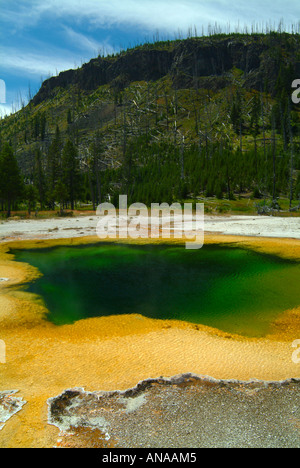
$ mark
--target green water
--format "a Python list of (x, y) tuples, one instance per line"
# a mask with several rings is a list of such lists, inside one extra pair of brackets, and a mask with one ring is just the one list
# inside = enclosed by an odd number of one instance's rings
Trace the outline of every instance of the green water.
[(264, 336), (267, 332), (271, 321), (284, 311), (300, 305), (300, 293), (299, 282), (300, 264), (268, 255), (264, 255), (239, 248), (216, 246), (207, 246), (197, 251), (188, 251), (182, 247), (166, 246), (140, 246), (109, 244), (76, 247), (60, 247), (45, 249), (14, 251), (17, 260), (28, 263), (38, 268), (44, 276), (25, 287), (28, 291), (40, 295), (49, 311), (48, 319), (57, 325), (69, 324), (81, 319), (92, 317), (134, 313), (157, 319), (177, 319), (210, 326), (229, 332), (250, 336)]

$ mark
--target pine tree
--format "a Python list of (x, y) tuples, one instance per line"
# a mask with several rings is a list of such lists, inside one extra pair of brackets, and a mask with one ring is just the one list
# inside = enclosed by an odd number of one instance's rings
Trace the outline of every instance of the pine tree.
[(54, 209), (55, 200), (54, 193), (57, 183), (61, 176), (61, 146), (60, 131), (57, 125), (55, 137), (52, 142), (49, 148), (47, 156), (47, 173), (48, 193), (49, 205)]
[(102, 192), (101, 169), (101, 162), (103, 155), (104, 151), (104, 147), (101, 134), (97, 132), (90, 146), (90, 153), (91, 157), (89, 162), (90, 168), (92, 172), (91, 183), (92, 186), (91, 189), (93, 193), (92, 196), (94, 201), (98, 206), (102, 201)]
[(46, 116), (43, 112), (40, 118), (40, 132), (41, 140), (44, 141), (46, 133)]
[(72, 114), (71, 109), (68, 109), (67, 118), (67, 123), (70, 125), (72, 122)]
[(0, 188), (1, 198), (6, 202), (7, 206), (7, 217), (10, 217), (11, 213), (11, 207), (13, 202), (21, 195), (22, 191), (22, 181), (17, 161), (9, 144), (5, 143), (2, 148), (0, 156), (0, 172), (1, 176), (0, 183)]
[(258, 164), (257, 145), (257, 136), (259, 135), (259, 131), (260, 129), (259, 124), (261, 112), (261, 106), (260, 99), (258, 94), (255, 94), (252, 104), (251, 111), (250, 129), (254, 139), (255, 162), (255, 174), (257, 178), (258, 170)]
[(241, 98), (240, 94), (237, 94), (233, 101), (232, 108), (231, 106), (230, 116), (233, 127), (237, 135), (240, 135), (242, 126), (243, 125), (242, 106)]
[(54, 199), (57, 200), (60, 206), (60, 215), (64, 214), (63, 213), (63, 209), (64, 205), (68, 198), (68, 191), (66, 186), (62, 180), (59, 180), (57, 183), (54, 191), (53, 194)]
[(34, 184), (37, 189), (38, 193), (38, 198), (42, 211), (43, 209), (45, 204), (46, 194), (46, 186), (45, 175), (42, 163), (42, 155), (40, 149), (37, 149), (35, 153), (34, 170)]
[(76, 148), (74, 144), (69, 140), (65, 144), (62, 155), (62, 176), (61, 180), (65, 186), (67, 191), (67, 198), (71, 204), (71, 209), (74, 210), (74, 205), (76, 196), (79, 191), (79, 170), (78, 153)]
[(24, 195), (25, 199), (27, 203), (28, 208), (28, 212), (29, 216), (31, 215), (31, 211), (35, 208), (38, 197), (38, 192), (35, 186), (30, 184), (25, 186)]

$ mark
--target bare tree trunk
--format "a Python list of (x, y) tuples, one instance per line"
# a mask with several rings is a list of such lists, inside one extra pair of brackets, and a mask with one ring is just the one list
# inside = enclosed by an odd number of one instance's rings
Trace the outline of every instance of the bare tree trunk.
[(7, 201), (7, 217), (8, 219), (11, 215), (11, 202), (10, 197)]
[(272, 127), (272, 132), (273, 150), (273, 201), (275, 201), (276, 197), (276, 147), (275, 128), (275, 123), (273, 118)]
[(167, 126), (167, 132), (169, 129), (169, 117), (168, 102), (168, 97), (166, 91), (167, 90), (164, 90), (165, 104), (166, 108), (166, 112)]
[(183, 135), (182, 139), (181, 150), (181, 180), (184, 180), (184, 145), (185, 139)]
[(290, 120), (291, 116), (289, 111), (289, 122), (290, 142), (291, 153), (290, 164), (290, 194), (289, 207), (290, 211), (292, 209), (293, 191), (293, 187), (294, 167), (294, 154), (293, 139), (293, 135)]
[(126, 120), (127, 112), (126, 105), (126, 101), (123, 106), (123, 157), (125, 158), (126, 153), (127, 139), (127, 135)]
[(88, 168), (88, 174), (89, 182), (91, 193), (93, 207), (93, 211), (96, 211), (96, 207), (95, 198), (94, 189), (91, 178), (90, 168)]
[(97, 203), (100, 204), (101, 204), (102, 193), (101, 192), (101, 178), (99, 172), (98, 161), (97, 159), (96, 168), (96, 175), (97, 193)]

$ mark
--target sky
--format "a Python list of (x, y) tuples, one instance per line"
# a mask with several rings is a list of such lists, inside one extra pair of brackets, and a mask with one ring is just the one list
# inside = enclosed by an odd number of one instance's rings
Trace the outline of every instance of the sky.
[(200, 35), (207, 32), (209, 25), (218, 24), (224, 32), (243, 30), (246, 25), (251, 32), (251, 27), (255, 24), (261, 29), (267, 25), (274, 29), (282, 22), (283, 29), (290, 30), (292, 24), (298, 25), (300, 20), (300, 0), (290, 0), (286, 2), (279, 0), (182, 0), (0, 0), (0, 117), (22, 107), (22, 103), (27, 104), (29, 97), (35, 95), (44, 80), (65, 70), (78, 67), (99, 55), (107, 55), (155, 39), (171, 39), (188, 36), (189, 30)]

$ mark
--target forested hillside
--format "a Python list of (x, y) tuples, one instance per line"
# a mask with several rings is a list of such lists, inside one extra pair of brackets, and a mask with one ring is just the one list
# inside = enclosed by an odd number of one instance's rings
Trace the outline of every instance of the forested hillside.
[(0, 161), (0, 208), (10, 215), (11, 209), (54, 210), (75, 209), (78, 203), (89, 204), (95, 209), (99, 202), (110, 200), (117, 201), (119, 194), (127, 194), (130, 202), (168, 202), (188, 200), (254, 200), (257, 211), (261, 213), (280, 209), (281, 200), (286, 200), (286, 209), (298, 213), (300, 200), (300, 106), (292, 102), (292, 82), (300, 77), (300, 34), (271, 33), (246, 35), (242, 34), (221, 35), (147, 44), (110, 56), (97, 58), (77, 69), (64, 72), (44, 82), (36, 96), (20, 111), (0, 121), (1, 154)]

